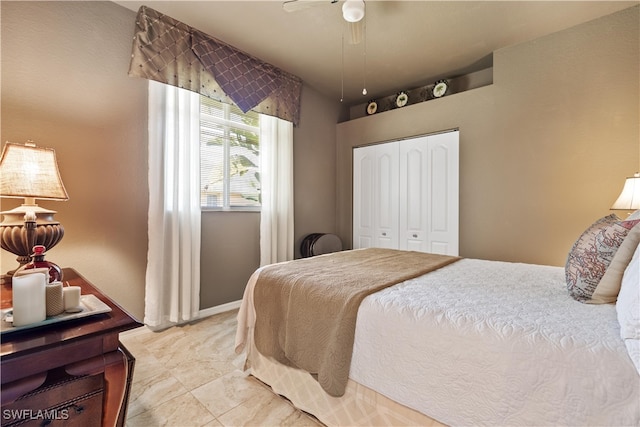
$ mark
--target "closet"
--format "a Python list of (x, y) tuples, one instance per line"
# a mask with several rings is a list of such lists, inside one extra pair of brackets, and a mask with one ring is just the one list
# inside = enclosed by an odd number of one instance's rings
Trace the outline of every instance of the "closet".
[(354, 148), (353, 157), (353, 248), (379, 247), (401, 249), (451, 255), (458, 255), (458, 230), (459, 146), (459, 133), (458, 130)]

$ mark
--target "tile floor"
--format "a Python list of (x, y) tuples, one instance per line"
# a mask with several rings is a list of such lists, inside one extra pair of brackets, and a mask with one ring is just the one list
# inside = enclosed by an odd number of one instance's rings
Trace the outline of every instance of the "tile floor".
[(121, 334), (121, 341), (136, 358), (126, 426), (137, 427), (174, 426), (178, 427), (207, 426), (323, 426), (318, 421), (293, 407), (287, 400), (277, 396), (265, 385), (241, 370), (245, 358), (235, 354), (233, 349), (235, 336), (237, 309), (202, 319), (191, 324), (171, 328), (161, 332), (153, 332), (144, 327)]

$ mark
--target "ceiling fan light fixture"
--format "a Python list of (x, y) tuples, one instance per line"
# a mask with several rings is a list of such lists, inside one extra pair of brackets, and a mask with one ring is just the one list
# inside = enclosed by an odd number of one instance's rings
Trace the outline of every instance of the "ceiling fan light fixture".
[(346, 0), (342, 7), (343, 17), (346, 21), (351, 22), (357, 22), (363, 19), (365, 12), (365, 7), (364, 0)]

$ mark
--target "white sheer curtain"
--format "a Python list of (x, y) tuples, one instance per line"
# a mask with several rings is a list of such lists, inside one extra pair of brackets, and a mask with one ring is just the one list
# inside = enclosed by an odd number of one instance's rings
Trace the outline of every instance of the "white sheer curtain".
[(160, 329), (189, 321), (197, 317), (199, 311), (201, 226), (199, 170), (199, 94), (150, 80), (149, 85), (149, 164), (148, 261), (146, 275), (145, 314), (144, 321), (151, 329)]
[(260, 115), (260, 127), (261, 195), (262, 199), (260, 233), (260, 266), (294, 259), (294, 219), (293, 196), (293, 123), (270, 116)]

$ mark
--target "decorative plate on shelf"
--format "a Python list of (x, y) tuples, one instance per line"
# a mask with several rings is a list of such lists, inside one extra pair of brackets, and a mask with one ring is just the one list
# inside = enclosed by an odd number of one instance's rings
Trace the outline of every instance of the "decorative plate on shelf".
[(398, 94), (395, 101), (396, 106), (400, 108), (400, 107), (404, 107), (408, 102), (409, 98), (407, 93), (403, 91), (399, 93)]
[(376, 102), (374, 101), (370, 101), (367, 106), (367, 107), (366, 111), (368, 115), (371, 115), (376, 113), (378, 106)]
[(445, 80), (440, 80), (436, 82), (435, 83), (433, 89), (433, 95), (436, 99), (437, 98), (444, 96), (448, 88), (448, 82)]

